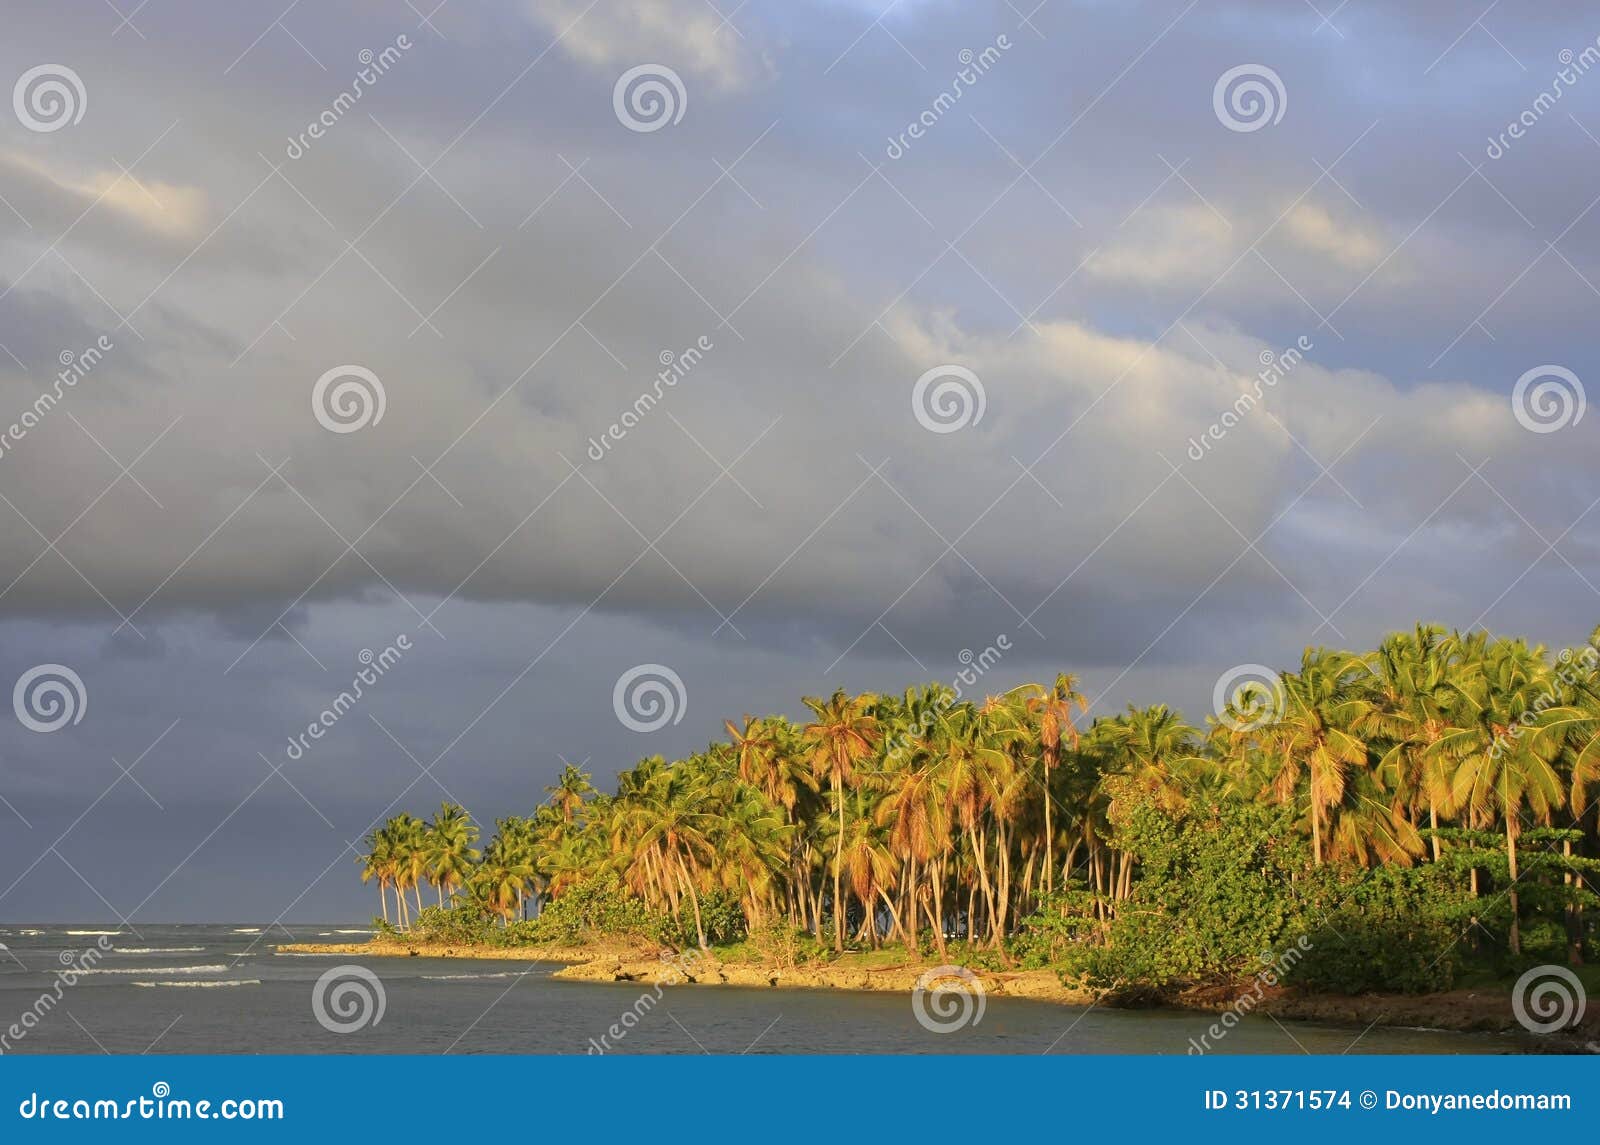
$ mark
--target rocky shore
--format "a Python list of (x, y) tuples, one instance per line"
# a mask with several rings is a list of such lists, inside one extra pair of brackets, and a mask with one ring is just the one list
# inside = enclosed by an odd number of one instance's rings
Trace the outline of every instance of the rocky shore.
[[(373, 940), (365, 943), (279, 945), (279, 953), (395, 957), (416, 957), (542, 961), (566, 964), (550, 977), (566, 981), (694, 986), (715, 985), (778, 989), (818, 989), (910, 993), (932, 966), (920, 963), (886, 966), (825, 965), (785, 967), (725, 962), (691, 952), (669, 956), (636, 948), (558, 947), (500, 947)], [(1460, 990), (1428, 995), (1375, 994), (1352, 996), (1303, 993), (1276, 987), (1253, 999), (1247, 1012), (1287, 1019), (1366, 1028), (1375, 1025), (1514, 1035), (1506, 1049), (1577, 1053), (1600, 1053), (1600, 1007), (1592, 1008), (1578, 1028), (1558, 1036), (1533, 1038), (1517, 1023), (1508, 992), (1492, 989)], [(1220, 1015), (1246, 1009), (1227, 991), (1192, 991), (1173, 997), (1122, 996), (1065, 984), (1050, 970), (972, 971), (986, 996), (1020, 998), (1070, 1005), (1098, 1005), (1120, 1008), (1161, 1005)]]
[[(642, 957), (607, 957), (570, 965), (552, 975), (556, 979), (595, 982), (638, 982), (646, 984), (721, 985), (799, 989), (824, 989), (910, 993), (931, 966), (921, 964), (864, 968), (843, 966), (804, 966), (784, 968), (698, 958), (691, 954), (667, 959)], [(1056, 973), (1045, 970), (1023, 970), (1010, 972), (975, 972), (973, 976), (988, 996), (1015, 997), (1069, 1004), (1092, 1004), (1096, 998), (1094, 991), (1063, 985)]]
[(374, 939), (366, 942), (338, 943), (304, 943), (280, 944), (275, 947), (277, 953), (289, 955), (352, 955), (370, 957), (411, 957), (485, 959), (512, 961), (540, 961), (562, 963), (583, 963), (594, 959), (600, 955), (595, 947), (525, 946), (505, 947), (466, 944), (418, 942), (412, 943)]

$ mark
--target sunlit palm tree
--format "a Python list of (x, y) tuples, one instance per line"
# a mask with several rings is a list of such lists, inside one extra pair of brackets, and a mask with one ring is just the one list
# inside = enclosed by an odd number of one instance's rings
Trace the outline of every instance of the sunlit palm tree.
[(850, 697), (840, 689), (827, 700), (808, 697), (804, 701), (816, 719), (805, 728), (804, 736), (812, 772), (831, 783), (838, 819), (838, 831), (835, 843), (833, 908), (836, 952), (843, 952), (846, 909), (843, 894), (843, 852), (846, 816), (843, 786), (853, 780), (856, 767), (873, 756), (879, 737), (878, 721), (870, 711), (873, 697), (865, 695)]

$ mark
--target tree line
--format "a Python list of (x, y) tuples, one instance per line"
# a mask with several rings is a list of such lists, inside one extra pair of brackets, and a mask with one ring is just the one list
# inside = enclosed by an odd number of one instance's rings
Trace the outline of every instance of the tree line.
[(1028, 928), (1074, 920), (1073, 942), (1105, 941), (1151, 862), (1134, 838), (1137, 813), (1179, 822), (1232, 806), (1271, 807), (1313, 870), (1423, 872), (1514, 956), (1529, 926), (1558, 930), (1572, 962), (1583, 958), (1598, 828), (1591, 793), (1600, 773), (1600, 628), (1587, 644), (1554, 652), (1521, 640), (1419, 625), (1365, 652), (1307, 648), (1297, 669), (1241, 688), (1200, 728), (1160, 703), (1090, 720), (1077, 677), (1067, 674), (972, 701), (937, 683), (894, 694), (836, 692), (804, 699), (807, 717), (749, 716), (726, 723), (727, 738), (675, 762), (654, 756), (619, 774), (614, 794), (596, 791), (588, 775), (569, 765), (531, 816), (500, 818), (485, 846), (465, 809), (447, 803), (427, 822), (402, 813), (367, 836), (361, 876), (377, 883), (386, 924), (411, 926), (430, 886), (439, 905), (468, 903), (509, 925), (604, 879), (702, 945), (738, 932), (782, 926), (833, 946), (895, 942), (945, 951), (954, 940), (999, 954)]

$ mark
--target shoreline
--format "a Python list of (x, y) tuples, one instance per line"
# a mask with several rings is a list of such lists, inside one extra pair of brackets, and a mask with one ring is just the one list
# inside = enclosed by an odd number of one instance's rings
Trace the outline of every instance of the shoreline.
[[(553, 962), (563, 964), (551, 979), (592, 983), (637, 983), (645, 985), (726, 986), (768, 989), (816, 989), (910, 994), (933, 963), (911, 963), (891, 967), (810, 966), (782, 967), (695, 959), (691, 953), (670, 961), (633, 947), (493, 947), (464, 944), (383, 942), (285, 945), (275, 947), (280, 953)], [(1558, 1036), (1533, 1037), (1517, 1023), (1508, 993), (1489, 989), (1461, 989), (1426, 995), (1377, 994), (1359, 995), (1307, 994), (1281, 988), (1267, 991), (1247, 1012), (1282, 1019), (1364, 1028), (1377, 1026), (1514, 1036), (1517, 1049), (1537, 1052), (1600, 1053), (1600, 1010), (1590, 1013), (1579, 1027)], [(1054, 970), (974, 971), (985, 995), (1077, 1006), (1103, 1005), (1111, 1009), (1160, 1008), (1218, 1016), (1243, 1009), (1244, 992), (1192, 991), (1149, 1005), (1062, 983)]]

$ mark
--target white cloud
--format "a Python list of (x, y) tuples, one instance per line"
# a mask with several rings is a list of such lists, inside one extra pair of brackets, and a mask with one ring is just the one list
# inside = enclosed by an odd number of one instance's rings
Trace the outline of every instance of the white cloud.
[(594, 7), (579, 0), (527, 0), (527, 12), (536, 22), (561, 38), (562, 47), (575, 58), (597, 68), (619, 69), (642, 63), (663, 63), (709, 82), (717, 90), (741, 88), (753, 78), (759, 62), (738, 28), (728, 23), (703, 0), (617, 0)]
[(1348, 269), (1365, 271), (1370, 269), (1388, 254), (1390, 245), (1378, 229), (1360, 220), (1337, 218), (1329, 208), (1310, 201), (1303, 201), (1292, 209), (1280, 225), (1280, 231), (1303, 251), (1320, 256)]

